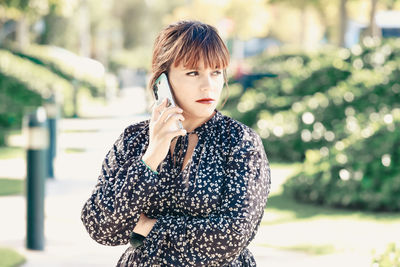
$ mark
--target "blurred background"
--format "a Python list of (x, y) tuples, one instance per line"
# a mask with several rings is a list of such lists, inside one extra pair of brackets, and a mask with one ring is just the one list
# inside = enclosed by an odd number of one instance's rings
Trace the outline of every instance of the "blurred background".
[[(145, 88), (150, 74), (152, 45), (157, 33), (168, 24), (183, 19), (195, 19), (214, 25), (219, 31), (230, 51), (232, 60), (229, 69), (229, 98), (221, 112), (255, 129), (262, 138), (272, 168), (272, 191), (257, 235), (250, 247), (260, 266), (400, 266), (400, 130), (400, 6), (400, 1), (394, 0), (168, 0), (0, 0), (0, 266), (114, 266), (126, 247), (104, 247), (91, 240), (80, 221), (80, 211), (96, 182), (105, 155), (124, 128), (133, 123), (149, 118), (151, 97)], [(43, 215), (34, 228), (27, 214), (32, 205), (32, 195), (38, 206), (32, 212), (40, 215), (40, 203), (44, 203)], [(40, 246), (32, 249), (27, 242), (33, 231), (40, 231), (42, 223), (45, 231), (36, 235)], [(34, 135), (28, 114), (37, 115), (37, 125), (46, 130)], [(29, 184), (44, 182), (44, 193), (31, 192)], [(40, 154), (47, 159), (42, 161), (31, 158)], [(31, 145), (37, 137), (41, 145)]]

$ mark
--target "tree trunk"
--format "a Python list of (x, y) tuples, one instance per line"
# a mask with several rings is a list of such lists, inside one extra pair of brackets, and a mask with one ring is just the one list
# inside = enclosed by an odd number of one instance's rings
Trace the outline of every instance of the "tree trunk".
[(90, 57), (91, 55), (91, 41), (90, 20), (90, 14), (89, 9), (87, 4), (87, 0), (82, 0), (80, 8), (78, 12), (79, 12), (79, 20), (80, 24), (79, 31), (79, 54), (82, 56), (86, 57)]
[(106, 29), (98, 29), (95, 34), (94, 38), (93, 39), (93, 46), (92, 50), (94, 59), (98, 60), (99, 61), (106, 67), (108, 66), (108, 49), (109, 41), (111, 37), (109, 33)]
[(339, 41), (339, 46), (344, 47), (345, 47), (345, 37), (347, 29), (347, 22), (348, 18), (347, 15), (347, 11), (346, 6), (347, 0), (340, 0), (340, 22)]
[(315, 6), (316, 11), (317, 11), (320, 21), (325, 29), (326, 29), (330, 26), (329, 25), (326, 12), (323, 6), (319, 4)]
[(22, 15), (20, 19), (17, 23), (16, 34), (16, 39), (19, 49), (23, 50), (25, 48), (29, 45), (29, 27), (27, 19), (25, 16), (26, 15)]
[(327, 12), (323, 4), (324, 3), (319, 3), (315, 5), (315, 8), (318, 13), (319, 19), (324, 29), (324, 41), (326, 41), (328, 43), (335, 43), (335, 40), (332, 40), (331, 27), (332, 29), (332, 27), (327, 17)]
[(303, 6), (301, 7), (300, 22), (300, 34), (299, 38), (300, 44), (304, 49), (306, 42), (306, 35), (307, 21), (306, 6), (303, 2)]
[(380, 37), (380, 32), (376, 23), (375, 17), (376, 15), (377, 4), (378, 0), (371, 0), (370, 20), (369, 29), (368, 31), (370, 36), (373, 37)]

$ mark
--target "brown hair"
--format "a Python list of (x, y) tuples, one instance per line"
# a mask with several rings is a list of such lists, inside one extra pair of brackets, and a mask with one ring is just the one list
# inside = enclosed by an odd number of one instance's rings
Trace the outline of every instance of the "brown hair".
[[(156, 80), (163, 72), (168, 73), (171, 65), (177, 66), (181, 63), (188, 68), (197, 68), (200, 60), (204, 60), (205, 68), (218, 68), (223, 69), (225, 83), (228, 89), (227, 80), (226, 69), (229, 64), (229, 53), (227, 48), (217, 31), (213, 26), (196, 21), (180, 21), (168, 26), (160, 32), (155, 41), (153, 50), (152, 61), (152, 75), (149, 84), (149, 88), (152, 93), (152, 88)], [(227, 97), (222, 105), (226, 104)]]

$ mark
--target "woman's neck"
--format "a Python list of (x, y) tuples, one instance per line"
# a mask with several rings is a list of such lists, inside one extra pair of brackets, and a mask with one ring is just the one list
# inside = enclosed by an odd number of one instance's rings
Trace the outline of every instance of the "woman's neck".
[(188, 114), (184, 112), (183, 115), (185, 118), (185, 119), (182, 123), (183, 127), (188, 133), (191, 132), (208, 121), (209, 120), (215, 115), (216, 111), (212, 111), (214, 112), (207, 118), (205, 118), (193, 117)]

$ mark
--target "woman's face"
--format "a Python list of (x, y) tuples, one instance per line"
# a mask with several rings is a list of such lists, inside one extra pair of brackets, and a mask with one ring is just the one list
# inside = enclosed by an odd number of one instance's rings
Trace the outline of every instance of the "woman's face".
[[(192, 118), (209, 118), (213, 113), (220, 99), (220, 97), (224, 84), (223, 69), (217, 69), (205, 68), (204, 63), (199, 65), (199, 67), (195, 69), (187, 69), (181, 64), (176, 67), (172, 64), (170, 68), (168, 76), (171, 87), (172, 86), (176, 101), (178, 106), (183, 109), (185, 118), (189, 117)], [(202, 101), (208, 99), (208, 101)]]

